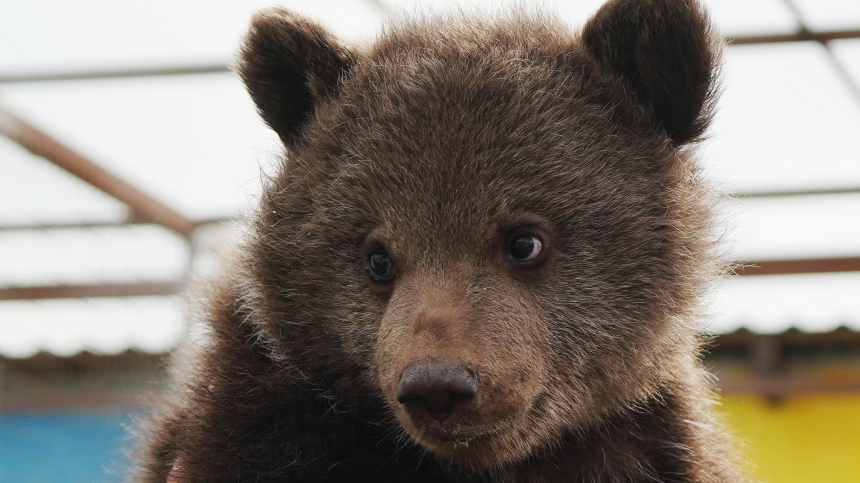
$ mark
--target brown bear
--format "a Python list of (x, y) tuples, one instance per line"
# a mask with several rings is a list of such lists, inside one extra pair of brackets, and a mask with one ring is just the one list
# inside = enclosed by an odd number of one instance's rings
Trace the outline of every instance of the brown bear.
[(734, 482), (744, 480), (712, 414), (711, 382), (700, 361), (698, 298), (718, 267), (712, 255), (711, 202), (691, 150), (711, 118), (720, 43), (696, 0), (611, 0), (576, 34), (552, 17), (519, 12), (484, 20), (461, 16), (397, 21), (371, 47), (345, 48), (318, 25), (283, 10), (269, 10), (255, 16), (238, 69), (264, 120), (279, 134), (286, 151), (278, 172), (267, 184), (242, 253), (211, 289), (206, 318), (211, 338), (172, 404), (151, 426), (138, 477), (145, 482), (439, 481), (552, 482)]

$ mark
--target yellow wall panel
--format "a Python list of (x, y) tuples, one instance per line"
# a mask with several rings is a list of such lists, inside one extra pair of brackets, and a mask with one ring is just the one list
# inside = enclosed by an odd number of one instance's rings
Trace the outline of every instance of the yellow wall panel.
[(725, 395), (718, 409), (725, 415), (725, 420), (742, 444), (746, 458), (750, 463), (750, 473), (764, 483), (860, 483), (860, 394), (840, 395), (793, 396), (774, 404), (756, 396)]

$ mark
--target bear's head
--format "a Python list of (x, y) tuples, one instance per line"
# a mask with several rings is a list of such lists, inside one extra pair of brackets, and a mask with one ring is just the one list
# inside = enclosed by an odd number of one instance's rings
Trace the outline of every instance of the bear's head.
[(575, 35), (556, 20), (514, 14), (488, 23), (466, 18), (406, 22), (393, 26), (371, 47), (349, 50), (314, 23), (278, 9), (256, 15), (238, 68), (263, 118), (283, 140), (287, 154), (280, 170), (266, 185), (245, 266), (251, 280), (246, 291), (260, 343), (300, 378), (343, 397), (388, 409), (399, 426), (423, 447), (454, 462), (477, 468), (501, 467), (556, 443), (565, 432), (575, 431), (656, 394), (665, 383), (682, 379), (695, 367), (695, 302), (709, 267), (708, 203), (689, 149), (706, 127), (714, 94), (714, 74), (719, 48), (702, 8), (693, 0), (612, 0)]

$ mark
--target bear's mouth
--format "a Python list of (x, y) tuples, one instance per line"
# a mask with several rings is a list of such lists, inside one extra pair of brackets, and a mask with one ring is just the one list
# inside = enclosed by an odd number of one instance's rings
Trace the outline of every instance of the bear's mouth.
[(436, 431), (426, 431), (420, 430), (412, 435), (416, 442), (430, 452), (447, 459), (455, 463), (475, 468), (496, 467), (510, 460), (510, 451), (506, 448), (510, 441), (516, 439), (517, 430), (514, 426), (514, 422), (508, 420), (494, 425), (489, 428), (471, 428), (467, 431), (454, 431), (439, 435)]
[(397, 385), (391, 388), (389, 399), (402, 426), (417, 443), (434, 453), (465, 464), (490, 465), (496, 464), (500, 458), (499, 449), (519, 439), (515, 434), (522, 432), (523, 418), (531, 410), (534, 396), (523, 390), (515, 391), (508, 385), (502, 391), (494, 379), (486, 376), (487, 372), (462, 363), (433, 359), (408, 365), (401, 373)]
[(441, 425), (422, 425), (418, 427), (419, 431), (419, 438), (423, 440), (427, 439), (442, 444), (462, 444), (467, 445), (472, 441), (483, 436), (491, 434), (491, 432), (476, 430), (459, 426), (446, 427)]
[(418, 440), (428, 446), (442, 446), (454, 451), (462, 450), (481, 445), (499, 437), (510, 429), (514, 418), (506, 418), (492, 424), (490, 428), (483, 427), (458, 425), (447, 428), (434, 425), (418, 427)]

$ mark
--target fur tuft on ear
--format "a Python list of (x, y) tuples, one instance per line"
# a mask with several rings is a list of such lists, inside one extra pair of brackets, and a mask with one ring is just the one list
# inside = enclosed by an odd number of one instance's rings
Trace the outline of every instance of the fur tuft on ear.
[(238, 71), (265, 122), (277, 133), (286, 146), (294, 146), (301, 143), (303, 126), (309, 121), (315, 109), (321, 101), (336, 95), (341, 80), (355, 62), (353, 56), (319, 25), (282, 9), (274, 8), (257, 13), (254, 17), (241, 52)]
[(719, 41), (712, 31), (707, 13), (696, 0), (611, 0), (600, 9), (584, 28), (581, 35), (582, 44), (588, 50), (605, 73), (622, 78), (635, 94), (637, 102), (649, 109), (656, 124), (678, 145), (696, 140), (709, 124), (717, 90), (715, 80), (721, 46)]

